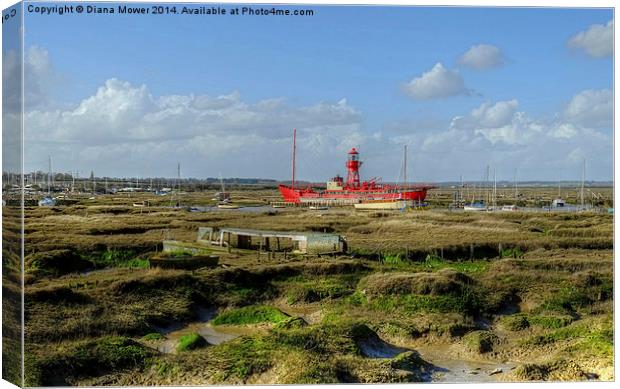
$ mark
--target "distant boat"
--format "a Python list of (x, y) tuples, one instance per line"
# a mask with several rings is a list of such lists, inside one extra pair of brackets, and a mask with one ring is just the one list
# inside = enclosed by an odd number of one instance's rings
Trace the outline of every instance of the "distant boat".
[(50, 197), (46, 197), (44, 198), (38, 202), (38, 205), (41, 206), (55, 206), (56, 204), (56, 199)]
[(551, 208), (564, 208), (566, 205), (565, 200), (564, 200), (561, 198), (557, 198), (552, 201)]
[(309, 210), (328, 210), (328, 207), (326, 206), (309, 206)]
[(412, 201), (404, 200), (398, 200), (396, 201), (367, 201), (359, 203), (354, 204), (355, 209), (362, 210), (399, 210), (407, 208), (412, 206)]
[(487, 208), (483, 200), (476, 202), (472, 202), (472, 203), (463, 207), (464, 211), (473, 211), (475, 212), (486, 211)]
[(239, 206), (235, 204), (225, 203), (222, 203), (217, 205), (217, 207), (220, 209), (238, 209), (239, 207)]
[(500, 209), (503, 211), (517, 211), (518, 209), (519, 208), (515, 205), (505, 205)]

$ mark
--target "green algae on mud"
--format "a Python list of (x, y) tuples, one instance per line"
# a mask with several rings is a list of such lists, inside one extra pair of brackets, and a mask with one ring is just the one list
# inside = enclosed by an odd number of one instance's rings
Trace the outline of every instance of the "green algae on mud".
[(181, 352), (195, 349), (209, 345), (204, 337), (197, 333), (191, 333), (181, 337), (176, 347), (176, 352)]
[(289, 316), (274, 307), (264, 306), (250, 306), (239, 308), (224, 312), (215, 317), (212, 322), (215, 325), (241, 325), (265, 323), (277, 324), (289, 318)]

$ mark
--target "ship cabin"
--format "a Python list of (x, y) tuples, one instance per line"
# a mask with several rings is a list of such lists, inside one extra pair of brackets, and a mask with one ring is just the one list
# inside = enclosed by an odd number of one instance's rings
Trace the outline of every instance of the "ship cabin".
[(343, 190), (343, 178), (339, 175), (337, 175), (327, 182), (327, 190)]
[(552, 204), (551, 207), (554, 208), (562, 208), (566, 205), (564, 200), (560, 198), (559, 198), (552, 200)]
[(222, 228), (200, 227), (197, 240), (199, 243), (206, 242), (224, 247), (228, 247), (249, 250), (269, 251), (278, 252), (289, 252), (299, 254), (333, 254), (342, 253), (347, 251), (347, 243), (344, 237), (336, 234), (313, 232), (301, 232), (279, 231), (235, 228)]

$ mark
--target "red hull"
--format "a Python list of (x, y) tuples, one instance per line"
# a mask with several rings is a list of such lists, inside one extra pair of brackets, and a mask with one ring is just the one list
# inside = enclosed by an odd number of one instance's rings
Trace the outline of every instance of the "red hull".
[(433, 188), (430, 186), (424, 186), (412, 188), (383, 188), (344, 190), (326, 190), (316, 191), (310, 188), (304, 189), (296, 189), (283, 185), (279, 185), (279, 189), (284, 201), (294, 203), (320, 201), (348, 201), (352, 203), (367, 200), (412, 200), (418, 202), (422, 202), (426, 199), (427, 190)]

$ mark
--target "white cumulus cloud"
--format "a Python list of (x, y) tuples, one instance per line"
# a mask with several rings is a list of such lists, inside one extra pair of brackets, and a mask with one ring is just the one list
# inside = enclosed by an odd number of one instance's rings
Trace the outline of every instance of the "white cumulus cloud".
[(610, 20), (606, 25), (598, 24), (591, 25), (587, 30), (578, 33), (569, 39), (568, 44), (569, 47), (583, 50), (590, 56), (598, 58), (610, 56), (613, 51), (613, 35), (614, 21)]
[(437, 63), (432, 69), (413, 79), (409, 82), (403, 85), (404, 91), (411, 97), (418, 100), (424, 100), (448, 97), (453, 96), (470, 94), (466, 88), (462, 78), (457, 70), (446, 69), (441, 63)]
[(262, 177), (281, 176), (288, 168), (288, 158), (292, 128), (298, 128), (300, 154), (315, 159), (307, 166), (317, 166), (333, 159), (330, 153), (346, 151), (349, 147), (363, 145), (371, 136), (361, 130), (362, 115), (344, 99), (335, 102), (321, 101), (305, 106), (290, 105), (284, 98), (269, 98), (253, 103), (245, 102), (238, 90), (221, 96), (199, 95), (153, 95), (145, 85), (136, 85), (114, 78), (106, 81), (95, 93), (69, 108), (52, 110), (41, 108), (29, 110), (25, 118), (25, 130), (27, 162), (38, 166), (27, 166), (39, 168), (44, 156), (53, 155), (59, 168), (69, 170), (86, 161), (111, 174), (126, 171), (128, 165), (145, 175), (155, 173), (149, 169), (162, 170), (164, 165), (171, 165), (177, 157), (193, 168), (194, 176), (217, 175), (218, 171), (206, 173), (200, 165), (192, 162), (202, 161), (208, 165), (215, 163), (218, 169), (231, 176)]
[(613, 120), (613, 94), (611, 90), (606, 89), (600, 90), (584, 90), (573, 97), (566, 107), (563, 114), (566, 120), (582, 126), (599, 128), (600, 127), (610, 127)]
[(479, 126), (488, 128), (495, 127), (500, 127), (508, 124), (518, 107), (518, 101), (515, 99), (507, 101), (500, 101), (494, 104), (486, 102), (471, 112), (471, 116)]
[(458, 62), (463, 65), (474, 69), (481, 70), (495, 68), (504, 64), (504, 57), (501, 50), (495, 46), (487, 44), (479, 44), (473, 46), (459, 58)]
[[(466, 180), (479, 180), (487, 163), (498, 169), (498, 179), (511, 179), (514, 169), (518, 168), (521, 179), (573, 179), (579, 177), (582, 159), (587, 158), (590, 172), (588, 177), (596, 179), (609, 179), (612, 175), (613, 146), (611, 128), (594, 128), (579, 120), (573, 120), (561, 112), (550, 118), (546, 115), (542, 117), (534, 117), (527, 113), (519, 110), (517, 99), (492, 103), (486, 102), (465, 114), (454, 116), (445, 129), (422, 134), (412, 133), (408, 137), (399, 133), (400, 140), (413, 145), (416, 166), (422, 170), (432, 167), (436, 175), (455, 180), (459, 174), (464, 174)], [(580, 100), (588, 90), (575, 95), (572, 100)]]

